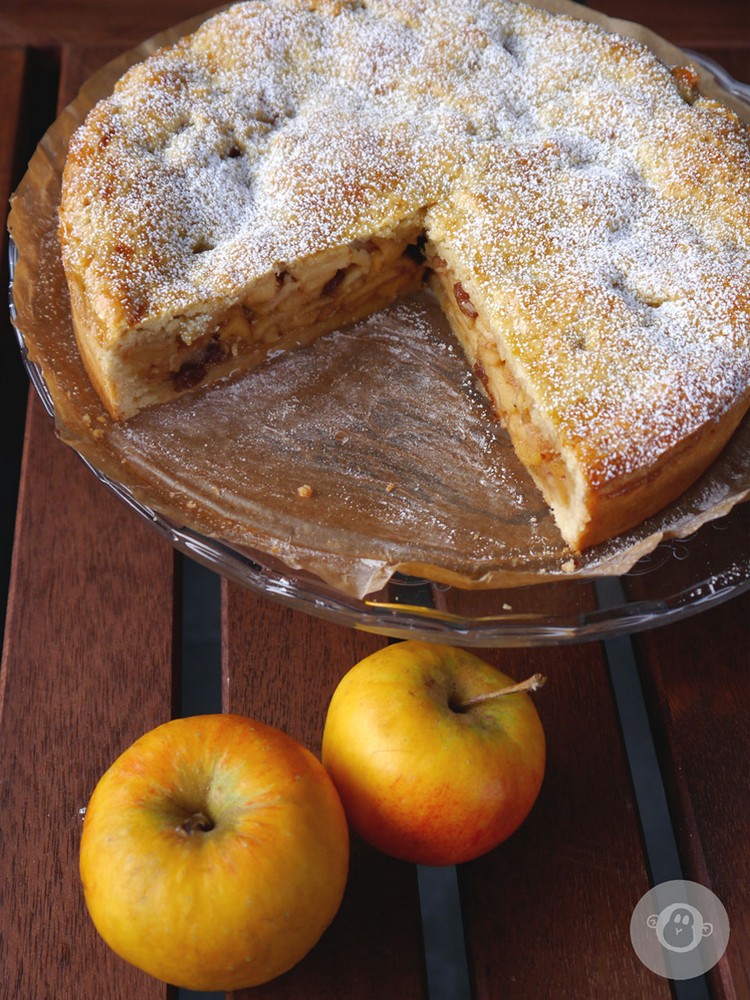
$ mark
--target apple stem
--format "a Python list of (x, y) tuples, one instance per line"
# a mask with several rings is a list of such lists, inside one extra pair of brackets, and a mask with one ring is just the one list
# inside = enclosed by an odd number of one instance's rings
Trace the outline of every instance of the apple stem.
[(477, 695), (464, 701), (460, 702), (453, 706), (456, 711), (464, 711), (476, 705), (495, 698), (517, 693), (535, 691), (544, 685), (546, 681), (546, 677), (539, 673), (537, 673), (523, 681), (497, 690)]

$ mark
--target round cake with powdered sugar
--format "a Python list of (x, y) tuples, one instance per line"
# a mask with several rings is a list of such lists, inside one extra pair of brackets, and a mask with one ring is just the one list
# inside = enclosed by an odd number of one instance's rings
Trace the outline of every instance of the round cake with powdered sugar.
[(77, 341), (88, 372), (111, 415), (118, 420), (203, 385), (246, 373), (269, 358), (371, 313), (428, 281), (524, 464), (543, 493), (569, 546), (576, 552), (632, 527), (679, 495), (712, 462), (750, 406), (750, 143), (746, 126), (728, 108), (701, 95), (691, 68), (664, 66), (641, 44), (580, 20), (500, 0), (252, 0), (218, 14), (189, 36), (132, 68), (73, 136), (63, 178), (60, 237)]

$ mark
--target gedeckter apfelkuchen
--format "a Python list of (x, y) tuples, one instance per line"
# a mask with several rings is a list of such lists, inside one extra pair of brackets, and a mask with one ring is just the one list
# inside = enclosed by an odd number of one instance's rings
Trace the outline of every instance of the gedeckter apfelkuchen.
[(585, 22), (504, 0), (252, 0), (219, 13), (191, 35), (131, 68), (74, 135), (64, 171), (59, 232), (77, 342), (90, 377), (113, 418), (125, 420), (142, 408), (259, 365), (270, 353), (289, 349), (377, 310), (428, 280), (522, 460), (550, 506), (566, 542), (575, 552), (622, 532), (662, 508), (700, 475), (727, 441), (750, 404), (750, 150), (747, 127), (727, 107), (699, 95), (693, 70), (665, 66), (642, 45)]

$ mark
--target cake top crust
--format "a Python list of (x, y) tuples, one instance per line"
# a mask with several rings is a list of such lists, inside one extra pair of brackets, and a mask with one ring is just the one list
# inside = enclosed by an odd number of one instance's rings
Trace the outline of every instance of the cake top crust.
[(73, 137), (63, 179), (60, 225), (65, 271), (80, 283), (98, 321), (100, 342), (113, 345), (133, 327), (157, 328), (169, 317), (189, 318), (242, 295), (260, 277), (350, 241), (388, 234), (404, 219), (416, 217), (470, 295), (520, 359), (531, 391), (567, 446), (590, 456), (591, 476), (602, 482), (629, 472), (747, 395), (750, 378), (750, 151), (747, 128), (730, 110), (698, 94), (689, 72), (673, 72), (641, 44), (582, 21), (502, 0), (250, 0), (215, 16), (193, 34), (132, 68)]

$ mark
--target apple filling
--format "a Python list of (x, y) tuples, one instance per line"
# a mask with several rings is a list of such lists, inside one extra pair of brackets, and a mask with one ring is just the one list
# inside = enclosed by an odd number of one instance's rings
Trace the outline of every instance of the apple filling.
[(501, 338), (490, 331), (490, 325), (483, 317), (481, 311), (443, 258), (428, 249), (427, 263), (430, 275), (430, 286), (437, 297), (454, 333), (459, 341), (479, 383), (488, 397), (498, 418), (507, 429), (517, 455), (540, 489), (563, 531), (578, 519), (577, 509), (582, 489), (579, 473), (567, 460), (551, 429), (525, 389), (523, 373), (504, 351)]
[(421, 227), (409, 222), (387, 236), (374, 236), (321, 254), (289, 268), (270, 273), (254, 284), (245, 297), (215, 315), (174, 316), (166, 327), (156, 331), (141, 327), (131, 333), (118, 354), (118, 364), (130, 385), (141, 384), (137, 407), (164, 401), (192, 387), (256, 367), (270, 354), (309, 343), (324, 333), (367, 316), (417, 288), (423, 276), (424, 262), (419, 243)]

